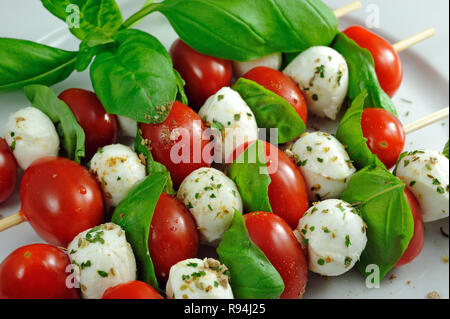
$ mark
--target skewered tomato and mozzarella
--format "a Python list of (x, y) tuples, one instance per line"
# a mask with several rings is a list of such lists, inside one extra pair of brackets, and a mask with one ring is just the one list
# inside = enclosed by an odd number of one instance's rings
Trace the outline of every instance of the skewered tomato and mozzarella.
[(356, 171), (343, 145), (333, 136), (329, 134), (321, 132), (315, 132), (311, 133), (304, 133), (294, 144), (291, 148), (287, 150), (288, 155), (293, 156), (306, 181), (310, 201), (315, 201), (324, 199), (339, 198), (341, 193), (345, 190), (351, 177)]
[(243, 205), (241, 197), (235, 183), (223, 173), (213, 168), (202, 168), (190, 174), (184, 181), (179, 188), (177, 196), (189, 209), (197, 223), (203, 243), (214, 245), (218, 244), (223, 235), (231, 225), (235, 209), (242, 213), (243, 211)]
[(316, 273), (327, 276), (338, 276), (350, 270), (359, 259), (367, 243), (366, 226), (363, 220), (351, 205), (343, 201), (335, 199), (329, 199), (316, 204), (308, 210), (300, 221), (296, 231), (299, 242), (308, 250), (309, 269)]
[(4, 133), (5, 139), (12, 150), (19, 166), (25, 171), (36, 159), (48, 156), (57, 156), (59, 151), (60, 145), (59, 137), (54, 125), (48, 116), (38, 109), (33, 107), (28, 107), (11, 114), (5, 126)]
[(166, 288), (166, 294), (169, 299), (234, 299), (232, 290), (229, 281), (229, 277), (226, 275), (228, 268), (215, 259), (209, 258), (203, 260), (194, 258), (179, 262), (171, 268), (168, 282)]
[(208, 99), (199, 111), (199, 116), (208, 124), (212, 127), (218, 128), (221, 132), (222, 136), (215, 139), (214, 144), (215, 150), (219, 152), (214, 154), (216, 161), (224, 163), (232, 153), (236, 147), (246, 142), (253, 141), (258, 138), (258, 128), (254, 114), (246, 103), (237, 92), (228, 87), (224, 87)]
[(109, 145), (100, 149), (93, 157), (90, 164), (90, 169), (95, 175), (102, 187), (104, 194), (106, 203), (111, 206), (116, 206), (125, 198), (132, 187), (137, 183), (145, 178), (146, 174), (145, 166), (141, 162), (137, 154), (128, 147), (120, 144)]
[(431, 150), (418, 151), (411, 152), (399, 160), (395, 170), (395, 175), (403, 181), (416, 198), (422, 210), (423, 222), (430, 222), (450, 216), (449, 215), (449, 159), (439, 152)]
[(86, 299), (100, 299), (103, 295), (106, 289), (113, 286), (135, 280), (137, 271), (135, 258), (130, 245), (126, 239), (125, 233), (120, 226), (112, 223), (107, 223), (85, 231), (77, 235), (68, 246), (68, 252), (71, 262), (76, 266), (75, 269), (81, 289), (82, 297)]
[(238, 78), (244, 75), (244, 74), (257, 67), (262, 67), (269, 68), (275, 70), (279, 70), (282, 65), (282, 53), (275, 53), (270, 55), (254, 60), (243, 62), (237, 61), (233, 61), (233, 65), (234, 75)]
[(292, 61), (286, 68), (283, 73), (295, 80), (307, 99), (307, 103), (309, 112), (317, 116), (335, 120), (340, 110), (348, 91), (349, 75), (348, 67), (346, 62), (342, 55), (330, 47), (316, 46), (308, 49), (303, 52)]
[(17, 181), (17, 163), (11, 150), (4, 139), (0, 137), (0, 204), (7, 200), (12, 194), (15, 188)]

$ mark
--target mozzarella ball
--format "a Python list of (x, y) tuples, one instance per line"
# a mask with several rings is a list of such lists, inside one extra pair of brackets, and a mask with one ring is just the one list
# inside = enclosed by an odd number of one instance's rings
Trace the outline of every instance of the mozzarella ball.
[(124, 116), (117, 116), (117, 117), (122, 135), (127, 137), (131, 137), (135, 138), (137, 135), (137, 123), (136, 121)]
[(281, 68), (282, 62), (282, 57), (281, 53), (276, 53), (254, 60), (245, 62), (233, 61), (233, 65), (234, 73), (236, 77), (240, 77), (248, 72), (254, 68), (259, 67), (266, 67), (278, 70)]
[(326, 199), (339, 198), (341, 194), (347, 187), (349, 180), (356, 171), (343, 145), (333, 136), (329, 134), (321, 132), (315, 132), (311, 133), (305, 133), (285, 152), (296, 159), (297, 165), (305, 178), (308, 188), (309, 200), (314, 201)]
[(213, 127), (218, 127), (218, 122), (221, 129), (221, 138), (215, 139), (215, 149), (219, 154), (215, 153), (215, 161), (224, 163), (228, 160), (235, 149), (246, 142), (254, 141), (258, 139), (258, 128), (254, 114), (246, 103), (237, 92), (228, 87), (224, 87), (208, 99), (199, 111), (199, 116), (208, 124)]
[(395, 171), (397, 176), (402, 180), (415, 196), (421, 208), (424, 222), (430, 222), (444, 218), (449, 216), (449, 159), (439, 152), (430, 150), (411, 152), (400, 160)]
[(234, 182), (224, 174), (216, 169), (212, 168), (202, 168), (195, 171), (185, 178), (178, 191), (177, 196), (189, 209), (196, 221), (201, 237), (202, 242), (207, 244), (216, 245), (231, 225), (233, 218), (235, 209), (242, 213), (243, 209), (242, 199)]
[(229, 278), (226, 274), (228, 268), (215, 259), (208, 258), (203, 260), (199, 259), (189, 259), (178, 263), (171, 268), (166, 288), (166, 294), (169, 299), (234, 299), (232, 290), (229, 282)]
[(366, 230), (367, 226), (354, 208), (349, 204), (341, 200), (333, 199), (329, 199), (315, 204), (309, 209), (301, 219), (295, 233), (298, 240), (308, 251), (309, 269), (317, 274), (328, 276), (338, 276), (350, 270), (359, 259), (366, 245), (367, 241)]
[(24, 170), (28, 168), (34, 161), (40, 158), (50, 156), (58, 156), (60, 145), (60, 140), (54, 125), (48, 116), (38, 109), (33, 107), (28, 107), (11, 114), (5, 126), (4, 133), (5, 139), (13, 151), (15, 157), (20, 167)]
[(307, 99), (308, 109), (310, 113), (320, 117), (328, 118), (334, 121), (339, 112), (347, 94), (349, 78), (348, 66), (343, 56), (333, 49), (329, 47), (321, 46), (316, 46), (308, 49), (295, 58), (284, 70), (284, 74), (293, 78), (298, 84)]
[(115, 207), (127, 196), (131, 188), (137, 183), (143, 180), (146, 176), (146, 169), (139, 158), (137, 154), (128, 147), (120, 144), (114, 144), (99, 149), (92, 159), (90, 165), (90, 169), (95, 175), (102, 187), (107, 204)]
[(107, 223), (82, 232), (76, 236), (72, 242), (68, 245), (68, 253), (72, 264), (76, 265), (75, 270), (81, 290), (83, 299), (101, 299), (105, 290), (113, 286), (135, 280), (137, 271), (135, 258), (130, 244), (127, 242), (124, 230), (119, 226), (113, 223)]

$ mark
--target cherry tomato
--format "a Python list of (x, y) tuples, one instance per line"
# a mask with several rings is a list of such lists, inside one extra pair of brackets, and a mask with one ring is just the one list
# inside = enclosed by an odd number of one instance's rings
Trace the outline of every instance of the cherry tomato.
[(402, 152), (405, 144), (405, 133), (401, 122), (392, 114), (384, 109), (374, 108), (368, 108), (363, 111), (362, 116), (361, 125), (364, 137), (367, 138), (367, 144), (371, 151), (378, 156), (378, 157), (388, 169), (392, 168), (396, 163), (399, 156)]
[(288, 224), (275, 214), (262, 212), (256, 212), (244, 215), (245, 222), (251, 239), (264, 253), (271, 263), (280, 274), (285, 284), (285, 289), (280, 298), (283, 299), (294, 299), (301, 298), (304, 292), (307, 283), (308, 267), (305, 256), (300, 246)]
[[(152, 150), (152, 154), (155, 160), (165, 165), (169, 171), (175, 187), (177, 188), (185, 178), (192, 172), (202, 167), (209, 167), (211, 162), (211, 155), (203, 156), (203, 150), (209, 142), (209, 140), (203, 140), (202, 136), (205, 128), (199, 116), (191, 109), (187, 106), (176, 101), (173, 105), (168, 117), (163, 123), (157, 124), (140, 124), (143, 138), (149, 140)], [(183, 150), (177, 146), (184, 146)]]
[(79, 291), (75, 288), (68, 288), (66, 284), (66, 280), (70, 273), (66, 271), (66, 267), (71, 264), (67, 255), (57, 248), (53, 246), (45, 244), (33, 244), (19, 248), (10, 254), (0, 265), (0, 299), (79, 299)]
[(376, 72), (382, 89), (392, 98), (400, 86), (403, 78), (403, 67), (399, 56), (391, 44), (381, 37), (374, 33), (360, 26), (352, 26), (343, 31), (346, 35), (357, 43), (361, 47), (370, 51), (374, 59)]
[(47, 157), (35, 161), (25, 172), (22, 179), (20, 194), (22, 202), (21, 212), (24, 218), (28, 220), (39, 236), (49, 243), (65, 247), (76, 235), (85, 230), (97, 226), (103, 222), (104, 215), (104, 208), (101, 190), (94, 177), (82, 166), (67, 159), (55, 157)]
[(132, 281), (130, 282), (121, 284), (108, 288), (104, 293), (102, 299), (164, 299), (154, 288), (144, 282), (140, 281)]
[(230, 86), (232, 79), (232, 62), (230, 61), (205, 55), (198, 52), (188, 46), (181, 39), (177, 39), (173, 44), (170, 50), (170, 54), (173, 61), (174, 67), (180, 74), (186, 83), (185, 90), (191, 106), (195, 109), (199, 109), (211, 95), (213, 95), (223, 87)]
[(307, 122), (307, 105), (304, 97), (297, 84), (291, 78), (276, 70), (265, 67), (256, 67), (241, 77), (254, 81), (269, 90), (282, 97), (290, 103), (305, 123)]
[[(263, 141), (267, 162), (268, 172), (271, 179), (269, 186), (268, 193), (269, 201), (273, 212), (278, 215), (286, 221), (293, 230), (297, 227), (300, 220), (309, 207), (309, 203), (306, 183), (302, 174), (288, 157), (281, 150), (269, 143)], [(237, 148), (232, 155), (231, 163), (243, 152), (248, 148), (249, 143), (245, 143)], [(250, 145), (254, 143), (250, 141)]]
[(10, 197), (14, 190), (17, 182), (17, 163), (14, 156), (5, 140), (2, 138), (0, 138), (0, 204), (7, 200)]
[(422, 250), (424, 242), (424, 225), (421, 208), (417, 200), (414, 195), (409, 189), (405, 188), (405, 195), (410, 206), (414, 220), (414, 234), (408, 246), (403, 255), (397, 263), (395, 267), (400, 267), (409, 263), (413, 260), (419, 255)]
[(73, 88), (63, 91), (58, 97), (67, 104), (74, 114), (77, 121), (84, 130), (86, 137), (86, 158), (90, 159), (97, 151), (101, 147), (115, 143), (117, 139), (118, 126), (116, 116), (111, 114), (106, 113), (104, 108), (95, 93), (82, 89)]
[(158, 280), (162, 282), (167, 281), (170, 269), (174, 265), (183, 260), (197, 257), (199, 242), (197, 227), (195, 221), (190, 213), (184, 205), (177, 199), (169, 195), (162, 193), (157, 203), (151, 224), (149, 239), (148, 243), (151, 257), (154, 265)]

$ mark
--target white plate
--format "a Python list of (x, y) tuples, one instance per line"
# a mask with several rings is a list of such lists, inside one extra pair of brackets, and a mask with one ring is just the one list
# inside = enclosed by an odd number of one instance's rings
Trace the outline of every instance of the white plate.
[[(448, 2), (441, 1), (433, 7), (424, 5), (425, 1), (391, 1), (373, 0), (369, 3), (376, 6), (368, 9), (380, 11), (381, 29), (375, 31), (393, 42), (431, 26), (435, 26), (437, 30), (437, 37), (401, 54), (405, 69), (405, 77), (401, 88), (394, 99), (403, 123), (411, 122), (449, 105), (448, 78)], [(441, 258), (449, 255), (449, 241), (440, 234), (439, 228), (443, 226), (448, 232), (448, 218), (437, 222), (426, 224), (426, 237), (423, 251), (413, 263), (392, 271), (381, 284), (379, 289), (366, 289), (364, 278), (355, 270), (336, 278), (324, 278), (311, 274), (305, 298), (425, 298), (429, 292), (436, 291), (444, 298), (449, 298), (449, 266)], [(64, 23), (53, 17), (40, 5), (40, 1), (16, 0), (0, 2), (0, 36), (23, 38), (67, 49), (76, 50), (79, 42), (66, 30)], [(447, 120), (409, 135), (406, 148), (410, 150), (424, 148), (441, 150), (449, 137)], [(42, 242), (27, 222), (0, 234), (0, 262), (16, 248), (31, 243)], [(176, 39), (176, 35), (163, 16), (155, 14), (143, 21), (138, 27), (157, 36), (167, 48)], [(3, 127), (10, 113), (29, 104), (22, 92), (0, 94), (0, 132), (3, 132)], [(75, 73), (63, 82), (54, 86), (54, 90), (58, 93), (69, 87), (91, 88), (88, 72)], [(0, 214), (5, 217), (17, 212), (20, 206), (19, 195), (17, 191), (12, 198), (0, 206)], [(369, 13), (365, 8), (341, 20), (341, 28), (354, 24), (363, 25)], [(144, 1), (118, 0), (126, 18), (141, 7)], [(334, 9), (350, 1), (346, 0), (327, 1)], [(407, 104), (404, 99), (413, 102)]]

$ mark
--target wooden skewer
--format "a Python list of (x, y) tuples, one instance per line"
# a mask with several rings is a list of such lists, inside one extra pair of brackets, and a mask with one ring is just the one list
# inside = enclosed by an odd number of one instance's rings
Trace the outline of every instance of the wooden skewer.
[(362, 8), (362, 3), (359, 1), (354, 1), (340, 8), (336, 9), (333, 11), (336, 17), (339, 18), (350, 13), (359, 9)]
[(419, 33), (408, 38), (393, 44), (393, 48), (394, 48), (396, 52), (401, 52), (413, 46), (414, 45), (419, 43), (435, 35), (435, 29), (433, 28), (429, 28)]
[(16, 213), (16, 214), (0, 219), (0, 232), (10, 228), (19, 224), (25, 221), (25, 220), (21, 213)]
[(409, 134), (434, 123), (449, 117), (449, 107), (448, 107), (429, 115), (417, 121), (411, 123), (404, 126), (404, 130), (406, 134)]

